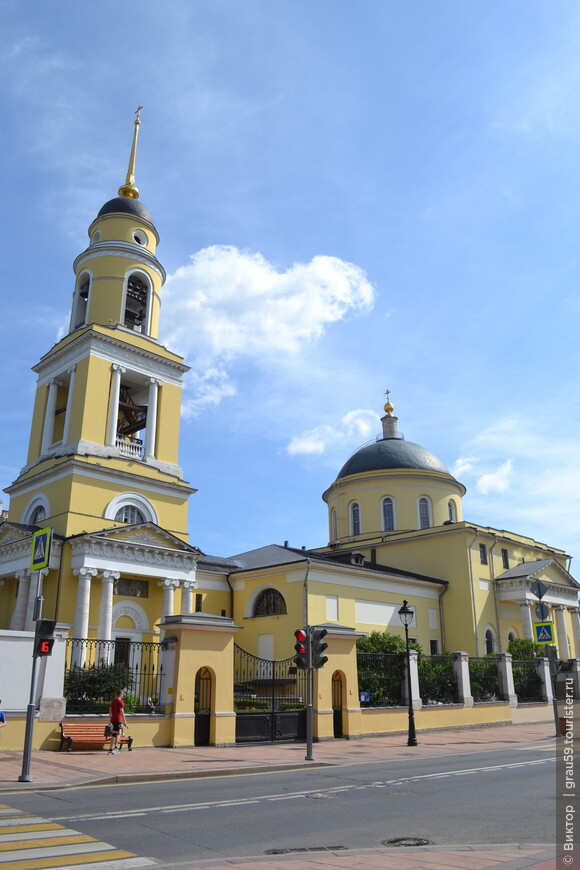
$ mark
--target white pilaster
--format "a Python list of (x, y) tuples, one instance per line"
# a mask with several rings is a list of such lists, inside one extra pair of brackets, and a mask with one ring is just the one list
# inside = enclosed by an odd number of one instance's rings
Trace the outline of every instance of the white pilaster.
[(533, 640), (533, 631), (531, 614), (530, 609), (530, 605), (526, 602), (520, 603), (521, 613), (523, 639)]
[(155, 454), (156, 433), (157, 423), (158, 392), (162, 382), (154, 378), (150, 378), (148, 402), (147, 419), (145, 438), (145, 458), (149, 457), (153, 458)]
[(158, 585), (162, 588), (163, 592), (162, 605), (162, 610), (161, 617), (174, 615), (174, 590), (179, 585), (179, 581), (167, 578), (162, 580), (158, 581)]
[(194, 612), (193, 599), (193, 591), (197, 585), (195, 580), (186, 580), (182, 582), (182, 597), (181, 614), (188, 614)]
[(126, 370), (117, 364), (112, 364), (112, 374), (110, 392), (108, 415), (106, 443), (107, 446), (115, 446), (116, 442), (117, 426), (118, 419), (121, 378)]
[(72, 416), (72, 412), (74, 395), (74, 387), (76, 375), (76, 364), (70, 370), (70, 376), (67, 400), (64, 423), (63, 427), (62, 444), (65, 445), (69, 443), (70, 429), (70, 425)]
[(49, 384), (47, 403), (44, 421), (41, 449), (42, 454), (46, 453), (53, 442), (54, 426), (58, 388), (60, 384), (56, 379), (52, 379)]
[(576, 607), (571, 609), (570, 613), (574, 643), (574, 655), (576, 659), (580, 659), (580, 609)]
[(559, 606), (555, 608), (556, 618), (556, 628), (557, 640), (558, 654), (561, 659), (570, 659), (570, 652), (566, 629), (565, 618), (565, 612), (566, 608), (563, 606)]
[[(78, 584), (75, 614), (73, 632), (73, 639), (86, 640), (88, 633), (88, 626), (90, 602), (91, 578), (97, 575), (97, 568), (92, 568), (84, 567), (73, 572), (78, 578)], [(85, 656), (85, 650), (84, 646), (77, 646), (73, 645), (72, 665), (81, 666), (84, 664)]]
[(25, 630), (25, 624), (30, 583), (31, 575), (29, 570), (24, 570), (15, 573), (15, 575), (19, 583), (16, 604), (12, 616), (10, 626), (10, 630), (21, 631)]

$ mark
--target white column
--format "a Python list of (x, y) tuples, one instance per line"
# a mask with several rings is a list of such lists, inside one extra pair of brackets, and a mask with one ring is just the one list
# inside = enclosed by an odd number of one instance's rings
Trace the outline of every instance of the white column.
[(533, 631), (531, 614), (530, 609), (530, 605), (526, 602), (520, 602), (522, 626), (523, 639), (533, 640)]
[[(84, 567), (73, 572), (78, 578), (78, 584), (75, 614), (73, 632), (73, 639), (86, 640), (88, 633), (88, 627), (90, 600), (91, 578), (97, 575), (97, 568), (92, 568)], [(83, 666), (85, 659), (86, 651), (84, 646), (75, 646), (73, 643), (73, 652), (71, 664), (75, 666)]]
[(179, 585), (179, 581), (167, 578), (162, 580), (158, 581), (158, 585), (162, 588), (163, 592), (162, 607), (162, 611), (161, 615), (162, 617), (174, 615), (174, 590)]
[(106, 446), (115, 446), (116, 442), (117, 427), (119, 403), (121, 380), (122, 375), (126, 370), (117, 364), (112, 364), (112, 370), (107, 427)]
[(567, 636), (565, 621), (565, 612), (566, 608), (563, 606), (559, 606), (555, 609), (556, 617), (556, 628), (557, 640), (558, 654), (561, 659), (570, 659), (570, 651)]
[(571, 609), (570, 614), (571, 618), (574, 643), (574, 654), (576, 659), (580, 659), (580, 609), (576, 607)]
[(107, 570), (100, 572), (101, 580), (101, 591), (98, 628), (97, 633), (98, 639), (108, 642), (98, 645), (97, 657), (101, 661), (106, 658), (108, 663), (110, 649), (110, 642), (112, 635), (112, 613), (113, 601), (114, 581), (120, 577), (120, 573)]
[(501, 690), (504, 700), (507, 700), (510, 707), (517, 707), (518, 701), (514, 684), (512, 662), (513, 656), (508, 653), (501, 653), (496, 655), (496, 659), (498, 663), (499, 678)]
[(41, 454), (45, 454), (53, 442), (54, 426), (58, 388), (60, 384), (56, 379), (52, 379), (49, 384), (47, 403), (44, 421), (41, 449)]
[(195, 580), (186, 580), (182, 582), (182, 599), (181, 614), (188, 614), (194, 612), (193, 599), (193, 591), (197, 585)]
[(150, 378), (148, 402), (147, 418), (145, 438), (145, 457), (155, 457), (155, 448), (157, 421), (158, 392), (162, 382), (154, 378)]
[(29, 570), (17, 571), (15, 575), (19, 583), (16, 604), (12, 616), (10, 626), (10, 630), (17, 631), (24, 631), (31, 575)]
[(70, 376), (69, 384), (63, 431), (62, 441), (63, 445), (69, 444), (70, 426), (72, 414), (74, 391), (74, 387), (76, 375), (76, 364), (69, 370)]

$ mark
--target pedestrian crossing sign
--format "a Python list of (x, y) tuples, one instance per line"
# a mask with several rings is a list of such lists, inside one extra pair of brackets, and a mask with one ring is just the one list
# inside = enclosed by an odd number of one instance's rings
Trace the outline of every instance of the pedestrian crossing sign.
[(542, 622), (540, 623), (534, 623), (533, 629), (534, 627), (535, 642), (540, 643), (553, 644), (554, 642), (553, 622)]
[(38, 530), (33, 534), (30, 567), (31, 570), (39, 570), (48, 567), (50, 556), (52, 537), (52, 528)]

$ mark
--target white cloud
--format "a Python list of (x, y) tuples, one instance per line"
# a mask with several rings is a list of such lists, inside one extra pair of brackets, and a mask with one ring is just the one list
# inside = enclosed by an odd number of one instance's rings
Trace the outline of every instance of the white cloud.
[(343, 452), (345, 446), (350, 445), (358, 447), (361, 442), (369, 440), (376, 431), (379, 418), (375, 412), (364, 409), (358, 409), (349, 412), (342, 417), (340, 424), (334, 427), (328, 425), (324, 425), (314, 428), (294, 437), (286, 448), (289, 455), (319, 455), (326, 452), (331, 448), (339, 448)]
[(493, 472), (482, 475), (477, 481), (476, 486), (478, 492), (484, 495), (494, 492), (507, 492), (510, 488), (511, 477), (513, 469), (513, 463), (511, 459), (508, 459), (498, 468)]
[(167, 279), (163, 308), (163, 341), (184, 355), (192, 365), (195, 374), (188, 379), (188, 386), (195, 396), (186, 406), (191, 415), (208, 403), (216, 403), (236, 389), (230, 380), (229, 368), (235, 360), (243, 359), (268, 368), (269, 378), (274, 374), (273, 364), (280, 366), (320, 339), (329, 326), (353, 314), (365, 313), (372, 309), (376, 292), (360, 267), (334, 257), (317, 255), (309, 263), (298, 263), (280, 272), (259, 253), (241, 251), (235, 247), (215, 245), (204, 249), (192, 256), (190, 264), (179, 268)]
[(474, 459), (466, 457), (458, 457), (453, 466), (451, 472), (454, 477), (458, 478), (464, 474), (469, 472), (473, 469), (475, 461)]

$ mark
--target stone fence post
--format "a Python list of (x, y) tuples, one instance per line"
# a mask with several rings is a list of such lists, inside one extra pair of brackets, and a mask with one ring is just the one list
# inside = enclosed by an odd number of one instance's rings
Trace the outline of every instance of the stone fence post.
[(468, 708), (474, 706), (474, 700), (471, 694), (470, 678), (469, 671), (469, 654), (460, 650), (452, 654), (454, 675), (457, 687), (458, 701)]
[[(414, 710), (420, 710), (422, 707), (422, 701), (420, 694), (418, 668), (418, 652), (414, 649), (409, 649), (409, 655), (412, 701)], [(408, 695), (407, 672), (407, 663), (405, 659), (403, 687), (403, 697), (405, 705), (409, 703)]]
[(496, 659), (498, 663), (499, 677), (500, 687), (503, 698), (508, 701), (510, 707), (517, 707), (518, 701), (514, 685), (512, 663), (512, 655), (508, 653), (501, 653), (496, 655)]

